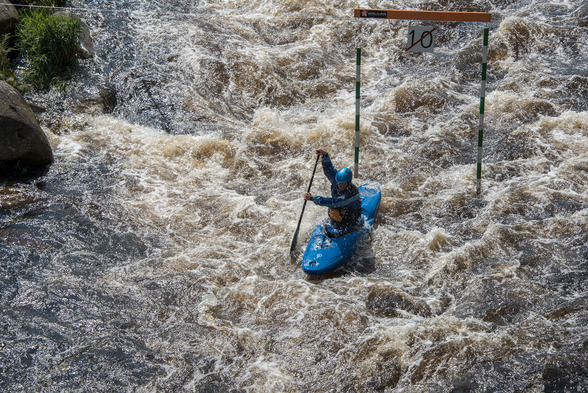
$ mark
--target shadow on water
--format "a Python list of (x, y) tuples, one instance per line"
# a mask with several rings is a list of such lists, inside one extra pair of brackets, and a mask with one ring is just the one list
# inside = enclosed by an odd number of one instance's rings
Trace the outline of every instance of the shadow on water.
[(13, 162), (0, 162), (0, 186), (19, 182), (20, 183), (26, 183), (42, 177), (48, 173), (50, 166), (41, 167), (35, 166), (30, 166), (20, 163), (20, 161)]
[(160, 247), (156, 236), (145, 236), (138, 226), (129, 225), (120, 215), (121, 210), (112, 199), (115, 176), (109, 164), (71, 162), (53, 166), (37, 172), (27, 172), (24, 178), (14, 171), (2, 178), (0, 220), (0, 335), (1, 354), (0, 359), (0, 390), (12, 392), (41, 390), (46, 387), (63, 391), (81, 390), (94, 391), (109, 391), (119, 384), (143, 385), (161, 371), (158, 366), (144, 361), (150, 353), (143, 340), (130, 327), (142, 320), (142, 316), (127, 308), (131, 303), (136, 311), (148, 307), (125, 293), (107, 280), (110, 269), (116, 269), (131, 260), (142, 260), (157, 252)]
[(318, 276), (306, 275), (307, 281), (317, 283), (325, 280), (334, 279), (350, 275), (368, 276), (377, 271), (377, 262), (369, 238), (361, 243), (350, 259), (343, 266), (332, 272)]

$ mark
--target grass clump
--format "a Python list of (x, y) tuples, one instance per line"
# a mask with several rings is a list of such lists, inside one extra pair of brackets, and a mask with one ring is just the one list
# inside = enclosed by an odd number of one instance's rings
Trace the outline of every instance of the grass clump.
[(12, 50), (9, 45), (9, 35), (0, 36), (0, 75), (4, 77), (5, 80), (5, 75), (12, 72), (10, 65), (10, 62), (8, 56), (9, 52)]
[(2, 35), (0, 38), (0, 79), (6, 82), (14, 87), (21, 92), (27, 91), (27, 86), (23, 83), (19, 81), (11, 67), (9, 53), (13, 51), (13, 49), (10, 45), (10, 35)]
[(36, 88), (45, 89), (52, 87), (61, 87), (64, 83), (62, 79), (78, 63), (76, 54), (79, 41), (80, 24), (77, 18), (64, 15), (56, 15), (41, 9), (28, 12), (21, 16), (21, 22), (17, 33), (19, 49), (28, 66), (24, 73), (24, 79)]
[(51, 8), (52, 7), (62, 7), (66, 5), (67, 0), (11, 0), (11, 3), (20, 5), (34, 6), (47, 7)]

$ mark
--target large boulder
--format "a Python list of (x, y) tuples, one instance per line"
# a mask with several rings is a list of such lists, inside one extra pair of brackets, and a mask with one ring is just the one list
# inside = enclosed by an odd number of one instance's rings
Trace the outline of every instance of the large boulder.
[(19, 17), (16, 7), (11, 3), (7, 0), (0, 0), (0, 36), (6, 34), (12, 33), (18, 23)]
[(78, 49), (77, 54), (80, 59), (89, 59), (94, 57), (95, 53), (93, 42), (89, 27), (85, 21), (79, 19), (81, 25), (80, 34), (80, 43)]
[(87, 23), (78, 16), (74, 14), (70, 11), (59, 11), (54, 14), (58, 16), (77, 19), (80, 25), (79, 44), (77, 50), (77, 54), (78, 58), (83, 59), (88, 59), (94, 57), (95, 51), (93, 46), (93, 42), (89, 27)]
[(53, 153), (47, 137), (41, 129), (35, 116), (32, 110), (17, 90), (5, 82), (0, 81), (0, 162), (7, 163), (16, 163), (20, 166), (42, 167), (53, 163)]

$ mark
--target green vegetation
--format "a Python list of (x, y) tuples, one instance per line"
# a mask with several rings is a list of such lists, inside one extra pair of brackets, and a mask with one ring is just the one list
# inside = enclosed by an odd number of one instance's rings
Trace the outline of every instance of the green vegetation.
[(60, 7), (65, 6), (66, 2), (66, 0), (13, 0), (11, 1), (13, 4), (26, 5), (34, 6), (49, 7), (53, 7), (55, 6)]
[(64, 79), (77, 63), (77, 49), (79, 42), (80, 23), (77, 18), (64, 15), (53, 15), (54, 0), (19, 0), (14, 3), (29, 5), (40, 6), (39, 8), (20, 9), (20, 23), (17, 29), (16, 43), (8, 36), (0, 36), (0, 80), (4, 80), (23, 92), (26, 88), (25, 84), (17, 80), (14, 71), (11, 67), (9, 53), (18, 49), (26, 66), (22, 75), (23, 80), (36, 88), (45, 89), (52, 87), (62, 89), (65, 84)]
[(10, 63), (9, 54), (13, 50), (10, 46), (10, 35), (0, 36), (0, 79), (6, 82), (14, 87), (18, 90), (22, 92), (27, 91), (27, 87), (23, 82), (19, 81), (11, 67)]
[(29, 66), (24, 74), (25, 80), (37, 88), (48, 88), (52, 86), (59, 86), (63, 84), (61, 78), (69, 72), (77, 63), (76, 51), (78, 46), (80, 24), (76, 18), (59, 15), (55, 15), (43, 10), (34, 10), (22, 16), (18, 34), (18, 47)]
[(4, 80), (7, 79), (8, 75), (12, 73), (8, 56), (8, 54), (11, 50), (8, 43), (9, 38), (8, 34), (0, 37), (0, 78)]

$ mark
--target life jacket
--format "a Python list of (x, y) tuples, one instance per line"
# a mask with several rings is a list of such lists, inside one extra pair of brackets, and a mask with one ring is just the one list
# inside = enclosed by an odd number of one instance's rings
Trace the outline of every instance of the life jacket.
[[(343, 207), (338, 208), (329, 208), (329, 218), (334, 222), (341, 226), (348, 226), (356, 224), (357, 221), (361, 215), (361, 209), (351, 209)], [(351, 192), (353, 195), (346, 200), (351, 204), (356, 200), (360, 199), (359, 191), (354, 185), (350, 185), (350, 189), (346, 192)]]
[(346, 215), (347, 211), (346, 209), (339, 208), (337, 209), (329, 209), (329, 215), (330, 219), (336, 222), (341, 223)]

